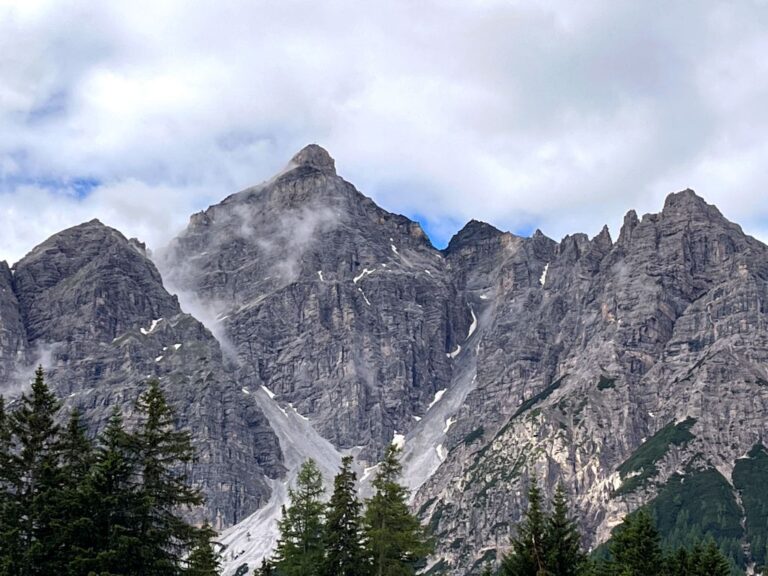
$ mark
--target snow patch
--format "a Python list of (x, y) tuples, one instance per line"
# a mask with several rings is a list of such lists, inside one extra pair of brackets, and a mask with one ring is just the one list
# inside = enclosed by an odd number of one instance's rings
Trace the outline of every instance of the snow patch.
[(476, 330), (478, 325), (477, 318), (472, 307), (470, 307), (470, 310), (472, 318), (472, 322), (469, 328), (467, 338), (468, 339), (471, 337)]
[(241, 390), (244, 394), (249, 395), (250, 395), (250, 392), (248, 388), (244, 387)]
[(144, 335), (147, 335), (153, 332), (157, 326), (163, 319), (164, 318), (158, 318), (160, 319), (156, 319), (152, 320), (151, 324), (149, 328), (150, 329), (140, 328), (140, 332)]
[(324, 282), (324, 279), (323, 274), (321, 270), (318, 270), (317, 273), (321, 282)]
[(430, 270), (426, 269), (425, 268), (425, 273), (431, 276), (432, 275)]
[(175, 350), (179, 350), (182, 346), (182, 344), (178, 343), (173, 345)]
[(544, 286), (546, 281), (548, 270), (550, 264), (548, 261), (545, 266), (541, 275), (539, 281), (542, 287)]
[(159, 362), (163, 359), (163, 355), (161, 355), (155, 358), (155, 362)]
[(453, 359), (457, 357), (461, 351), (461, 346), (457, 345), (456, 349), (452, 352), (446, 354), (447, 358)]
[(445, 420), (445, 425), (443, 429), (443, 434), (447, 433), (456, 420), (453, 416), (452, 416)]
[(400, 434), (396, 431), (395, 430), (392, 442), (397, 448), (401, 449), (404, 447), (405, 443), (405, 436), (402, 434)]
[(444, 389), (437, 391), (433, 400), (429, 405), (427, 409), (428, 410), (432, 408), (436, 403), (440, 401), (444, 394), (446, 393), (447, 389)]
[(360, 281), (367, 275), (373, 274), (376, 270), (369, 270), (368, 268), (364, 268), (362, 272), (357, 276), (353, 278), (353, 283), (356, 284)]
[(443, 445), (439, 444), (436, 448), (436, 452), (440, 460), (443, 461), (446, 459), (447, 455), (447, 451)]
[(422, 419), (421, 417), (417, 416), (413, 416), (413, 419), (417, 422), (421, 421)]
[(364, 299), (364, 300), (368, 306), (371, 306), (371, 304), (362, 288), (358, 288), (359, 291), (362, 295)]
[(391, 244), (390, 247), (394, 254), (399, 256), (399, 254), (397, 248), (394, 244)]
[(266, 392), (270, 399), (274, 399), (275, 398), (275, 394), (265, 386), (261, 384), (261, 388)]

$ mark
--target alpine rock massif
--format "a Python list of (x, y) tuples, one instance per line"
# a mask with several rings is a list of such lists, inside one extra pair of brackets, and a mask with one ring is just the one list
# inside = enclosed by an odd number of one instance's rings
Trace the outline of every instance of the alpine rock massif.
[[(728, 535), (744, 553), (744, 566), (765, 556), (766, 495), (753, 479), (755, 470), (768, 472), (763, 439), (768, 431), (764, 416), (768, 401), (768, 250), (689, 189), (669, 196), (661, 212), (640, 217), (630, 210), (615, 242), (606, 228), (593, 239), (578, 233), (555, 242), (538, 231), (528, 239), (470, 221), (443, 250), (435, 249), (417, 223), (384, 210), (336, 174), (334, 160), (319, 146), (309, 145), (270, 181), (233, 195), (191, 218), (189, 226), (151, 258), (141, 243), (95, 221), (56, 234), (12, 267), (0, 263), (0, 376), (10, 397), (17, 393), (32, 365), (44, 361), (52, 384), (67, 406), (80, 408), (95, 430), (103, 425), (113, 405), (130, 408), (150, 377), (159, 378), (184, 426), (192, 431), (201, 458), (193, 475), (208, 497), (207, 509), (194, 512), (221, 528), (227, 575), (246, 563), (253, 569), (276, 542), (275, 522), (299, 464), (314, 457), (330, 481), (343, 454), (355, 455), (363, 490), (387, 444), (402, 444), (405, 476), (415, 508), (440, 543), (429, 569), (456, 574), (469, 574), (505, 550), (513, 527), (525, 506), (525, 489), (534, 474), (547, 492), (563, 482), (592, 546), (604, 541), (624, 515), (642, 505), (674, 501), (684, 518), (717, 516), (712, 533)], [(683, 484), (719, 495), (691, 502), (677, 497)]]

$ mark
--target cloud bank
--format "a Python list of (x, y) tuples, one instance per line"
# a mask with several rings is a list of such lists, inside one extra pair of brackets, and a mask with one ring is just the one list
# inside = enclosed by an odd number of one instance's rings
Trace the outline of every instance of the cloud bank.
[(183, 226), (192, 212), (272, 175), (304, 144), (318, 141), (335, 156), (339, 173), (386, 208), (421, 219), (439, 245), (470, 218), (486, 220), (501, 228), (521, 232), (540, 228), (554, 239), (576, 230), (595, 234), (605, 222), (616, 232), (625, 210), (658, 211), (667, 193), (691, 186), (752, 234), (768, 240), (768, 107), (768, 4), (764, 1), (724, 2), (519, 2), (506, 0), (329, 2), (198, 1), (132, 2), (0, 0), (0, 257), (14, 261), (54, 231), (96, 217), (158, 248)]

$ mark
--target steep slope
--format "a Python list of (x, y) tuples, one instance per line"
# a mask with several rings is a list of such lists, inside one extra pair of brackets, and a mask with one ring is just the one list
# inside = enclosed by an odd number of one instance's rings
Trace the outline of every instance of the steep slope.
[(486, 253), (485, 267), (492, 271), (495, 312), (479, 344), (477, 384), (458, 416), (447, 461), (422, 489), (416, 501), (444, 543), (440, 553), (449, 565), (465, 569), (505, 548), (511, 524), (520, 517), (528, 478), (534, 472), (549, 490), (561, 479), (572, 493), (592, 542), (602, 541), (625, 513), (652, 499), (674, 474), (714, 468), (729, 482), (733, 464), (765, 436), (767, 335), (765, 302), (768, 295), (768, 247), (749, 237), (690, 190), (669, 196), (662, 213), (638, 218), (630, 211), (615, 245), (605, 231), (592, 240), (582, 235), (569, 236), (555, 246), (536, 237), (519, 241), (501, 258), (483, 247), (486, 241), (465, 244), (458, 253), (449, 245), (448, 260)]
[(459, 298), (449, 278), (442, 255), (432, 247), (419, 225), (401, 216), (385, 212), (336, 174), (333, 161), (324, 149), (312, 144), (297, 154), (286, 170), (269, 182), (234, 195), (192, 217), (188, 227), (157, 260), (169, 282), (194, 309), (196, 301), (208, 304), (224, 342), (230, 344), (241, 365), (240, 378), (268, 388), (279, 401), (291, 403), (323, 436), (342, 449), (361, 448), (363, 458), (375, 461), (395, 435), (409, 432), (439, 390), (447, 387), (452, 375), (452, 352), (464, 338), (471, 321), (469, 307), (455, 305)]
[(158, 271), (145, 254), (143, 246), (94, 220), (64, 231), (44, 242), (14, 266), (13, 284), (30, 349), (48, 349), (50, 356), (49, 381), (68, 406), (78, 407), (95, 430), (103, 426), (113, 406), (120, 406), (128, 415), (149, 378), (159, 378), (177, 413), (179, 424), (192, 431), (201, 462), (192, 471), (192, 480), (204, 488), (209, 502), (208, 510), (199, 512), (221, 526), (238, 522), (270, 497), (268, 480), (284, 473), (277, 438), (258, 406), (243, 393), (230, 368), (226, 366), (218, 343), (199, 321), (181, 312), (177, 300), (164, 289)]
[(11, 271), (5, 261), (0, 261), (0, 394), (15, 393), (23, 379), (20, 368), (27, 364), (27, 339), (17, 298), (13, 290), (13, 279)]

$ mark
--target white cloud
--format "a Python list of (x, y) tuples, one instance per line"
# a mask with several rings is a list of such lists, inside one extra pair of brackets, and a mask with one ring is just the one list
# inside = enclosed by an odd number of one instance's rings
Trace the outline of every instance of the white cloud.
[[(420, 215), (444, 238), (472, 216), (513, 231), (539, 227), (555, 238), (574, 231), (597, 232), (606, 221), (615, 231), (626, 210), (657, 211), (666, 193), (691, 186), (755, 235), (768, 229), (766, 113), (768, 18), (764, 3), (677, 2), (550, 1), (538, 3), (495, 1), (257, 2), (243, 0), (136, 2), (0, 0), (0, 257), (14, 260), (56, 230), (95, 216), (158, 247), (194, 212), (230, 193), (267, 178), (304, 144), (319, 141), (336, 157), (339, 172), (390, 210)], [(72, 190), (83, 178), (102, 183), (82, 199)]]

